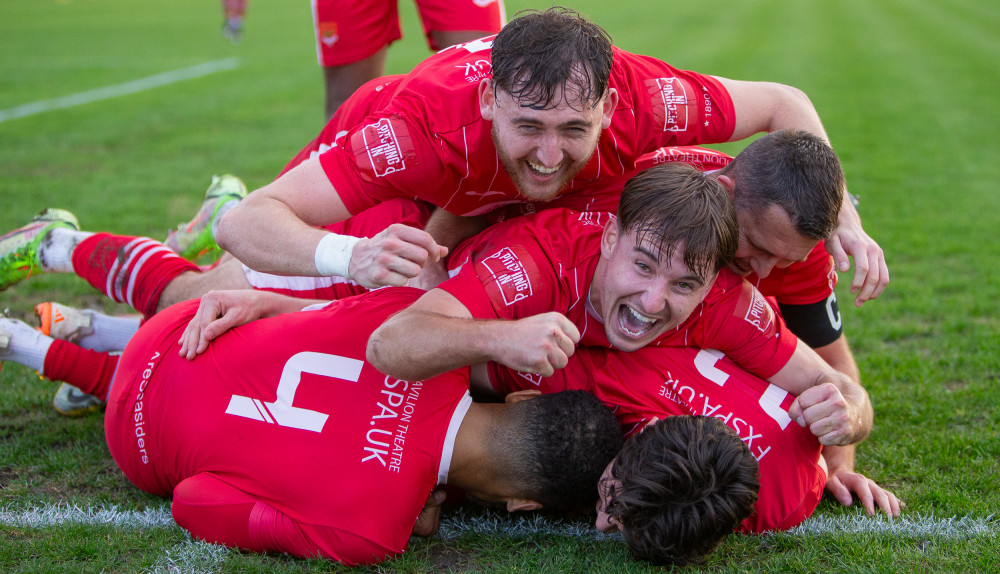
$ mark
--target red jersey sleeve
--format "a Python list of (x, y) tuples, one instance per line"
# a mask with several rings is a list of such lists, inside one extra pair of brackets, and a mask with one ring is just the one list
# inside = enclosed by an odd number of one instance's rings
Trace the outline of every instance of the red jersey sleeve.
[(719, 274), (716, 284), (704, 303), (692, 337), (692, 345), (702, 348), (716, 349), (723, 352), (745, 370), (765, 380), (778, 372), (790, 359), (799, 340), (788, 329), (778, 313), (774, 311), (760, 292), (741, 278), (724, 270)]
[[(400, 113), (370, 116), (347, 132), (343, 138), (338, 139), (338, 145), (327, 150), (319, 155), (319, 160), (326, 175), (349, 211), (356, 214), (380, 202), (399, 197), (424, 199), (435, 204), (434, 190), (454, 188), (441, 180), (449, 173), (440, 161), (431, 139), (418, 124)], [(428, 194), (417, 194), (412, 190), (427, 190)]]
[(485, 244), (470, 251), (468, 259), (456, 275), (439, 286), (462, 302), (476, 319), (500, 319), (515, 320), (554, 310), (559, 310), (563, 287), (559, 277), (558, 267), (548, 256), (540, 244), (530, 235), (519, 240), (512, 238), (508, 244), (503, 246)]
[(730, 140), (735, 128), (735, 109), (729, 93), (716, 78), (696, 72), (678, 69), (658, 59), (615, 49), (615, 64), (612, 70), (611, 85), (619, 92), (619, 105), (615, 114), (632, 115), (636, 126), (636, 145), (634, 158), (663, 146), (681, 146), (724, 142)]

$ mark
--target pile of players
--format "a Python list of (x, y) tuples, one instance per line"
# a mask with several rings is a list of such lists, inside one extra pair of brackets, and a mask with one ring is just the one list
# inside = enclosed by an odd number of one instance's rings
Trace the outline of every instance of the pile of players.
[[(176, 522), (199, 538), (249, 550), (325, 557), (349, 564), (377, 562), (405, 550), (410, 535), (434, 532), (447, 484), (473, 499), (517, 510), (595, 508), (600, 530), (620, 530), (634, 556), (658, 563), (698, 563), (729, 533), (790, 529), (813, 513), (825, 489), (847, 506), (855, 497), (870, 512), (900, 513), (897, 497), (854, 470), (854, 447), (872, 431), (873, 411), (843, 332), (833, 287), (853, 257), (855, 305), (879, 296), (889, 281), (882, 251), (863, 231), (840, 166), (808, 97), (790, 86), (706, 76), (615, 48), (605, 30), (569, 9), (555, 8), (518, 15), (497, 34), (437, 53), (405, 75), (380, 78), (359, 88), (273, 182), (249, 194), (235, 176), (215, 178), (199, 215), (165, 241), (82, 231), (71, 213), (51, 208), (0, 239), (0, 290), (39, 273), (75, 273), (105, 294), (138, 310), (141, 318), (112, 317), (50, 303), (38, 306), (43, 333), (13, 319), (0, 319), (0, 359), (19, 362), (64, 385), (56, 405), (68, 413), (105, 408), (107, 443), (117, 464), (136, 487), (171, 498)], [(739, 140), (768, 131), (734, 158), (696, 145)], [(211, 267), (190, 262), (211, 249), (226, 253)]]

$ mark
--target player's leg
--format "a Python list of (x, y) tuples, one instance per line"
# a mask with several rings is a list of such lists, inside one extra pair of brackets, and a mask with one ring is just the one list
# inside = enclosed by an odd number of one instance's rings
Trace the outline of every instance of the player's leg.
[[(38, 331), (59, 341), (65, 341), (84, 349), (101, 353), (122, 351), (141, 325), (142, 317), (138, 315), (115, 317), (87, 309), (82, 310), (54, 302), (45, 302), (35, 306), (35, 313), (40, 325)], [(99, 410), (105, 406), (104, 398), (85, 392), (69, 382), (63, 382), (54, 395), (53, 406), (61, 414), (68, 416), (78, 416)], [(55, 362), (46, 372), (57, 371), (64, 365), (73, 365), (71, 361), (62, 359), (62, 346), (57, 345), (51, 356)], [(51, 377), (55, 380), (65, 380), (72, 377), (62, 373)]]
[(398, 19), (396, 0), (313, 0), (312, 5), (319, 64), (323, 68), (326, 93), (325, 104), (325, 116), (328, 121), (340, 105), (364, 83), (383, 74), (387, 46), (401, 37)]
[(373, 55), (359, 61), (337, 66), (323, 66), (325, 90), (324, 110), (326, 119), (329, 120), (340, 106), (359, 88), (365, 83), (384, 74), (387, 47), (384, 47)]
[(143, 322), (141, 315), (113, 316), (88, 309), (79, 309), (56, 302), (44, 302), (35, 306), (35, 315), (39, 322), (39, 329), (44, 335), (76, 344), (85, 349), (101, 352), (122, 351)]
[[(41, 375), (53, 380), (70, 382), (84, 393), (101, 397), (106, 397), (118, 360), (117, 356), (83, 349), (74, 344), (54, 339), (42, 333), (21, 321), (8, 318), (0, 318), (0, 360), (19, 363), (37, 371)], [(91, 410), (97, 410), (103, 403), (92, 406)], [(89, 411), (81, 411), (74, 414), (82, 414)]]
[(450, 46), (471, 41), (479, 38), (497, 33), (506, 22), (505, 8), (502, 0), (495, 0), (488, 2), (469, 2), (465, 0), (416, 0), (417, 6), (429, 47), (433, 50), (440, 50)]

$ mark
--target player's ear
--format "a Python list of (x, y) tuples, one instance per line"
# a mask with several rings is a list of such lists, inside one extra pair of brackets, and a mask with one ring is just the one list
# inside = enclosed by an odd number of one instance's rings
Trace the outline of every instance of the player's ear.
[(601, 126), (602, 130), (610, 127), (613, 114), (617, 106), (619, 98), (616, 88), (609, 88), (602, 105), (602, 121)]
[(733, 179), (727, 175), (718, 175), (717, 179), (729, 193), (732, 196), (735, 187), (735, 183)]
[(495, 91), (491, 79), (485, 77), (479, 84), (478, 92), (480, 109), (482, 117), (488, 121), (494, 121), (495, 115), (494, 110), (496, 103)]
[(618, 240), (619, 232), (619, 226), (617, 217), (612, 217), (606, 224), (602, 234), (601, 245), (602, 257), (609, 258), (612, 254), (615, 246)]
[(542, 508), (541, 504), (535, 501), (527, 499), (518, 499), (516, 498), (507, 500), (507, 508), (508, 512), (537, 510)]
[(505, 404), (512, 404), (524, 400), (534, 399), (542, 394), (540, 390), (536, 389), (526, 389), (510, 393), (504, 399)]

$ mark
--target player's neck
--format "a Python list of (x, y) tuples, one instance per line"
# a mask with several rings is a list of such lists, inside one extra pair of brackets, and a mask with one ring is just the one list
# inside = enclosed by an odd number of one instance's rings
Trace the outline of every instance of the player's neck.
[(506, 408), (504, 404), (473, 403), (470, 408), (457, 433), (448, 478), (448, 484), (467, 490), (491, 490), (494, 482), (496, 458), (492, 454), (489, 448), (491, 432), (495, 429), (494, 420), (500, 409)]

